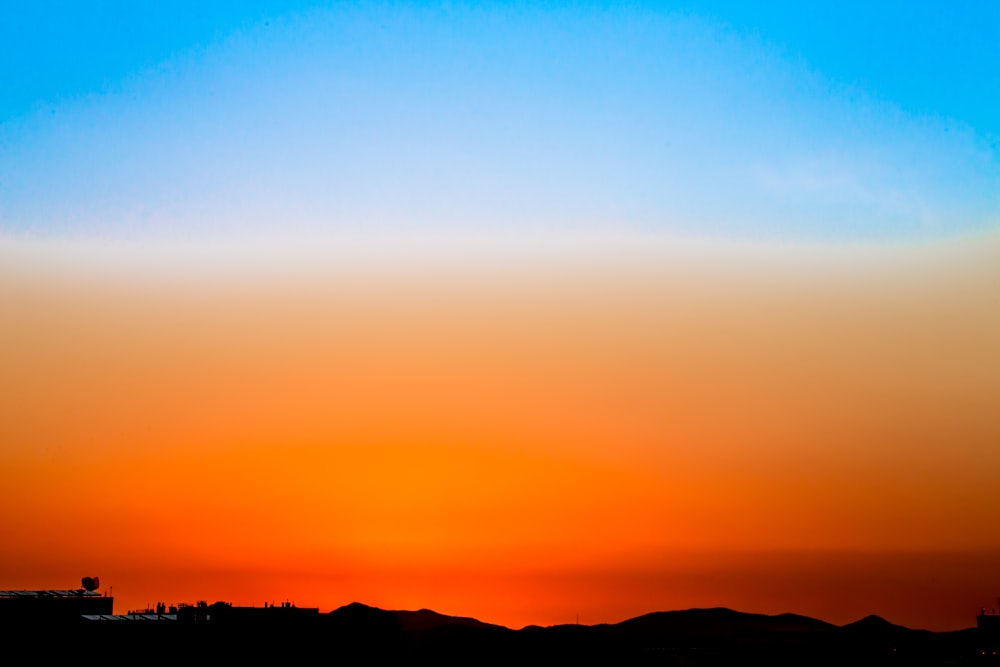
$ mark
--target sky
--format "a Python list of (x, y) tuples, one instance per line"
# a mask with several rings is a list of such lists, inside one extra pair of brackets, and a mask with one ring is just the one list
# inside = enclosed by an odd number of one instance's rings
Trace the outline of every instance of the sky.
[(87, 574), (115, 587), (116, 610), (203, 599), (255, 604), (291, 599), (326, 610), (355, 600), (388, 608), (426, 608), (511, 625), (617, 621), (654, 610), (722, 606), (763, 613), (797, 612), (844, 624), (873, 612), (914, 627), (960, 629), (996, 597), (1000, 539), (989, 529), (997, 502), (1000, 317), (1000, 11), (992, 3), (629, 3), (170, 3), (37, 3), (0, 4), (0, 350), (0, 462), (7, 478), (0, 494), (0, 587), (65, 589)]
[(998, 10), (989, 3), (908, 3), (764, 4), (761, 9), (724, 4), (388, 4), (178, 3), (159, 8), (123, 3), (46, 3), (6, 3), (0, 18), (4, 50), (0, 66), (0, 228), (6, 235), (145, 237), (427, 232), (610, 229), (776, 240), (887, 240), (936, 238), (994, 228), (1000, 206), (997, 48)]

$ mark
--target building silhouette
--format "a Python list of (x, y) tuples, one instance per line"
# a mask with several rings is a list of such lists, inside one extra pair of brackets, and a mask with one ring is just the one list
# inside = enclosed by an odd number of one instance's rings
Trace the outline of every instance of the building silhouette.
[(42, 623), (69, 623), (82, 621), (85, 615), (112, 614), (113, 598), (94, 591), (81, 588), (77, 589), (16, 590), (0, 590), (0, 623), (7, 625), (11, 624)]

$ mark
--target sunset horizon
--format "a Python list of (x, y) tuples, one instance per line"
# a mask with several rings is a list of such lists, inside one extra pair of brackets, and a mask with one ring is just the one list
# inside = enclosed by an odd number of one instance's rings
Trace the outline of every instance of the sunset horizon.
[(991, 418), (998, 381), (980, 365), (998, 352), (1000, 317), (983, 286), (1000, 282), (997, 235), (943, 245), (845, 246), (711, 243), (660, 236), (619, 236), (510, 243), (371, 244), (360, 262), (357, 246), (266, 251), (270, 268), (262, 267), (257, 246), (33, 241), (0, 243), (0, 289), (18, 314), (6, 327), (4, 421), (9, 443), (3, 465), (12, 475), (3, 512), (10, 539), (0, 553), (9, 588), (51, 587), (81, 569), (100, 573), (125, 609), (211, 598), (247, 605), (286, 599), (327, 610), (355, 600), (388, 609), (425, 608), (514, 627), (588, 621), (601, 624), (670, 608), (723, 607), (768, 614), (795, 612), (843, 624), (874, 613), (906, 626), (941, 630), (968, 627), (990, 593), (998, 544), (990, 533), (998, 427)]
[(68, 589), (96, 574), (120, 611), (203, 600), (245, 606), (286, 602), (327, 611), (355, 601), (387, 610), (428, 609), (506, 626), (616, 623), (651, 612), (719, 607), (766, 615), (795, 613), (843, 626), (873, 614), (907, 627), (943, 632), (969, 628), (1000, 593), (1000, 419), (1000, 9), (987, 4), (741, 3), (319, 3), (306, 0), (87, 6), (49, 0), (0, 6), (0, 448), (0, 589)]

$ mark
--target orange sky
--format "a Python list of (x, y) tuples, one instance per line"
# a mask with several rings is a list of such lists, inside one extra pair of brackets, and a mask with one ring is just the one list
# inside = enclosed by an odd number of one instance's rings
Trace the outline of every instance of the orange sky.
[(224, 599), (242, 605), (287, 599), (327, 610), (354, 600), (391, 608), (429, 608), (511, 625), (616, 621), (653, 610), (719, 605), (768, 613), (793, 611), (843, 623), (876, 612), (896, 622), (940, 630), (970, 626), (977, 609), (1000, 593), (998, 511), (1000, 504), (1000, 239), (989, 237), (932, 246), (883, 248), (755, 247), (645, 239), (569, 249), (454, 249), (435, 255), (287, 253), (283, 261), (260, 262), (261, 255), (136, 246), (6, 241), (0, 244), (0, 464), (6, 475), (0, 496), (0, 587), (70, 587), (93, 573), (114, 588), (117, 611), (153, 603)]

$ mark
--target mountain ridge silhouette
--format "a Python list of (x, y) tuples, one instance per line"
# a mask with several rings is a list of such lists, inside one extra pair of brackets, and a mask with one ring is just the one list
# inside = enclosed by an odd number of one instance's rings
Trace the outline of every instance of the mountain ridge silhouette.
[(351, 610), (361, 609), (393, 615), (401, 619), (406, 619), (402, 624), (405, 629), (417, 630), (446, 625), (503, 629), (515, 632), (566, 627), (602, 628), (623, 626), (632, 627), (673, 624), (689, 628), (696, 628), (703, 625), (722, 624), (731, 630), (750, 629), (765, 629), (795, 631), (876, 630), (915, 632), (937, 634), (962, 631), (934, 631), (913, 628), (893, 623), (877, 615), (871, 614), (852, 622), (839, 625), (816, 618), (791, 612), (768, 614), (741, 611), (726, 607), (694, 608), (650, 612), (612, 623), (604, 622), (590, 625), (575, 623), (545, 625), (531, 624), (518, 628), (482, 621), (474, 617), (448, 615), (426, 608), (415, 610), (403, 610), (383, 609), (355, 601), (332, 610), (329, 614), (341, 614)]
[(222, 602), (204, 607), (213, 616), (191, 621), (116, 622), (84, 621), (63, 625), (44, 623), (17, 627), (18, 641), (46, 647), (47, 653), (63, 651), (68, 660), (78, 659), (78, 646), (101, 646), (111, 664), (134, 664), (138, 655), (174, 662), (197, 656), (195, 663), (273, 660), (282, 664), (314, 664), (316, 654), (330, 661), (399, 663), (412, 660), (459, 664), (501, 662), (505, 664), (564, 663), (647, 664), (725, 666), (740, 663), (783, 665), (943, 665), (982, 664), (999, 639), (973, 629), (948, 632), (915, 631), (872, 614), (842, 626), (792, 612), (773, 615), (737, 611), (723, 607), (650, 612), (617, 623), (534, 625), (513, 629), (467, 616), (452, 616), (425, 608), (414, 610), (387, 610), (353, 601), (330, 611), (233, 607)]

